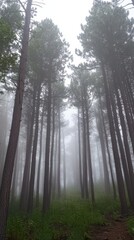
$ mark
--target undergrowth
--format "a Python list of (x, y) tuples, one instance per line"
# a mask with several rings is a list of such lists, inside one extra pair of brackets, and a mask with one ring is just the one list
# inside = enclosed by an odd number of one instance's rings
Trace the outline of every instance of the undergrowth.
[(18, 213), (15, 214), (11, 213), (8, 220), (8, 240), (68, 240), (83, 240), (89, 233), (90, 226), (95, 225), (103, 225), (107, 223), (107, 216), (109, 215), (114, 217), (118, 215), (119, 206), (118, 202), (111, 200), (113, 199), (103, 198), (99, 199), (93, 207), (88, 200), (83, 200), (71, 198), (69, 199), (60, 201), (56, 201), (52, 204), (51, 208), (45, 216), (43, 217), (39, 210), (35, 210), (31, 216), (23, 216)]
[(128, 230), (131, 235), (134, 235), (134, 216), (132, 216), (128, 218), (127, 222)]

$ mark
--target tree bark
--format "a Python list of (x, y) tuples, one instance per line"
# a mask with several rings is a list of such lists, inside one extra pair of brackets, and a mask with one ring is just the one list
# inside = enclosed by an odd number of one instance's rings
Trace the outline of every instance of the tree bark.
[(88, 198), (89, 196), (88, 187), (87, 172), (87, 149), (86, 145), (87, 147), (86, 140), (86, 131), (85, 116), (84, 109), (83, 98), (82, 100), (82, 126), (83, 130), (82, 128), (83, 133), (82, 131), (83, 137), (83, 149), (82, 147), (83, 153), (83, 187), (84, 197)]
[(58, 126), (59, 124), (58, 128), (59, 132), (59, 136), (57, 137), (59, 137), (58, 141), (59, 139), (58, 144), (58, 158), (57, 171), (58, 175), (57, 173), (57, 179), (58, 193), (58, 198), (62, 197), (61, 196), (61, 118), (60, 107), (59, 105), (58, 118)]
[(81, 130), (80, 121), (80, 110), (78, 107), (78, 142), (79, 156), (79, 175), (80, 183), (81, 197), (84, 198), (83, 185), (83, 183), (82, 178), (83, 180), (82, 171), (82, 166), (81, 151), (81, 139), (80, 128)]
[(50, 178), (49, 183), (50, 181), (49, 188), (49, 203), (51, 202), (52, 190), (52, 184), (53, 180), (52, 182), (53, 172), (53, 166), (54, 162), (53, 164), (54, 158), (54, 145), (55, 131), (55, 114), (54, 103), (53, 101), (53, 105), (52, 120), (52, 126), (53, 124), (52, 129), (52, 134), (51, 149), (50, 164)]
[(27, 211), (28, 196), (29, 188), (29, 181), (30, 173), (31, 155), (32, 148), (33, 136), (33, 130), (34, 126), (35, 112), (36, 94), (36, 89), (34, 85), (33, 94), (33, 98), (32, 113), (30, 119), (28, 117), (27, 130), (27, 137), (26, 152), (25, 163), (23, 177), (22, 187), (21, 191), (20, 200), (20, 210), (23, 211)]
[(53, 188), (52, 186), (53, 198), (57, 197), (56, 196), (57, 190), (57, 180), (56, 182), (57, 176), (57, 157), (58, 143), (58, 131), (56, 131), (55, 137), (54, 152), (54, 162), (53, 177)]
[(17, 167), (18, 163), (18, 156), (19, 148), (18, 150), (19, 146), (17, 146), (17, 148), (15, 158), (15, 163), (13, 175), (12, 181), (11, 196), (11, 205), (13, 203), (16, 197), (16, 192), (17, 184), (16, 184), (18, 180), (18, 165)]
[(100, 110), (97, 117), (97, 114), (96, 115), (97, 118), (96, 119), (97, 126), (100, 140), (102, 154), (103, 162), (104, 178), (105, 189), (105, 193), (109, 195), (110, 193), (110, 183), (109, 176), (108, 167), (106, 153), (106, 149), (104, 137), (103, 132), (104, 128), (103, 130), (102, 118), (101, 120)]
[(112, 144), (114, 157), (115, 163), (116, 172), (117, 180), (119, 195), (120, 202), (121, 206), (121, 214), (125, 215), (128, 214), (127, 202), (126, 197), (124, 184), (122, 172), (120, 163), (120, 159), (118, 151), (117, 143), (116, 139), (115, 130), (112, 113), (111, 109), (111, 105), (109, 97), (109, 91), (108, 84), (107, 82), (105, 69), (103, 63), (101, 63), (101, 67), (103, 78), (104, 85), (106, 97), (106, 102), (108, 115), (110, 131)]
[(39, 119), (40, 100), (41, 87), (41, 83), (39, 83), (37, 94), (36, 105), (35, 122), (35, 129), (33, 143), (32, 159), (31, 166), (31, 170), (29, 186), (28, 204), (27, 212), (30, 213), (32, 212), (33, 208), (34, 189), (35, 175), (36, 159), (37, 148), (38, 138)]
[(117, 197), (116, 188), (114, 177), (112, 165), (111, 157), (109, 149), (108, 138), (105, 124), (104, 119), (104, 117), (102, 109), (101, 99), (99, 99), (100, 107), (101, 115), (103, 124), (105, 139), (107, 151), (108, 156), (109, 166), (111, 175), (112, 185), (113, 187), (113, 191), (114, 199), (118, 198)]
[[(44, 184), (43, 201), (42, 214), (46, 213), (49, 207), (49, 175), (50, 171), (49, 173), (50, 157), (50, 142), (51, 126), (51, 97), (52, 93), (51, 93), (52, 91), (51, 86), (51, 72), (50, 74), (48, 81), (48, 97), (47, 102), (48, 100), (47, 107), (47, 122), (46, 139), (46, 143), (45, 160), (45, 167)], [(50, 68), (50, 73), (51, 71), (51, 69)]]
[(111, 94), (111, 98), (112, 106), (113, 113), (115, 126), (118, 142), (120, 151), (121, 159), (122, 164), (125, 178), (125, 182), (126, 182), (127, 189), (129, 200), (132, 206), (133, 206), (133, 196), (131, 191), (132, 189), (130, 178), (128, 170), (127, 162), (125, 153), (124, 148), (122, 141), (121, 134), (120, 135), (119, 125), (116, 109), (115, 104), (117, 103), (115, 103), (113, 98), (114, 94)]
[(64, 196), (66, 199), (66, 152), (65, 141), (64, 130), (63, 132), (63, 175), (64, 189)]
[(20, 128), (21, 115), (22, 111), (23, 94), (24, 90), (24, 82), (26, 73), (27, 55), (28, 50), (29, 30), (31, 16), (31, 12), (32, 0), (29, 0), (27, 4), (25, 19), (25, 24), (23, 34), (22, 46), (20, 62), (19, 69), (19, 75), (17, 85), (15, 100), (13, 114), (11, 129), (10, 133), (8, 146), (6, 156), (1, 185), (0, 194), (0, 214), (2, 221), (0, 221), (0, 240), (5, 240), (8, 211), (10, 194), (11, 183), (14, 165), (15, 156), (18, 140)]
[(87, 133), (86, 131), (87, 141), (87, 150), (88, 158), (89, 174), (89, 180), (91, 195), (91, 199), (93, 204), (95, 203), (95, 199), (94, 186), (93, 177), (92, 166), (91, 155), (90, 142), (90, 138), (89, 123), (89, 113), (87, 103), (87, 96), (86, 96), (87, 94), (85, 89), (85, 85), (84, 87), (85, 97), (85, 107), (86, 123), (86, 127)]
[(39, 207), (39, 202), (40, 198), (39, 200), (40, 195), (39, 197), (40, 183), (40, 172), (41, 166), (42, 150), (42, 144), (43, 128), (44, 113), (45, 107), (45, 98), (44, 100), (42, 112), (40, 127), (40, 137), (39, 148), (40, 146), (39, 153), (39, 159), (38, 166), (37, 175), (37, 179), (36, 194), (36, 207)]

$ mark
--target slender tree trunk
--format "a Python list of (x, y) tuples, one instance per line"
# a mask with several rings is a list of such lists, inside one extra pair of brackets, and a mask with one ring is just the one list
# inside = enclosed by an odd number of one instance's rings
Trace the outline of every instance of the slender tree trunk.
[(114, 177), (113, 170), (111, 162), (112, 162), (111, 159), (110, 151), (109, 150), (108, 139), (107, 137), (106, 144), (108, 156), (109, 165), (111, 176), (112, 183), (113, 189), (113, 196), (116, 201), (117, 198), (116, 187)]
[[(132, 204), (134, 204), (134, 177), (133, 168), (131, 156), (128, 140), (127, 135), (127, 131), (124, 117), (123, 112), (122, 106), (120, 100), (119, 93), (116, 87), (115, 88), (117, 98), (118, 106), (120, 118), (122, 130), (123, 138), (125, 149), (127, 160), (128, 168), (131, 182), (132, 188), (131, 192), (132, 194)], [(134, 208), (134, 205), (133, 206)]]
[(63, 175), (64, 189), (64, 197), (66, 197), (66, 154), (65, 141), (64, 130), (63, 132)]
[(15, 100), (13, 114), (11, 129), (10, 133), (8, 146), (6, 156), (1, 185), (0, 194), (0, 214), (2, 221), (0, 221), (0, 240), (5, 240), (6, 230), (6, 226), (7, 222), (8, 212), (10, 193), (11, 183), (14, 165), (15, 155), (18, 141), (20, 126), (22, 107), (23, 97), (24, 87), (24, 83), (26, 72), (27, 57), (28, 47), (29, 34), (29, 30), (31, 15), (31, 10), (32, 0), (29, 0), (27, 4), (25, 19), (25, 23), (23, 35), (22, 46), (22, 47), (19, 70), (19, 75), (17, 85)]
[(127, 202), (126, 197), (124, 184), (122, 172), (120, 162), (120, 158), (119, 156), (117, 144), (114, 125), (112, 113), (111, 109), (111, 105), (109, 97), (109, 92), (108, 85), (106, 77), (105, 69), (102, 63), (101, 66), (103, 78), (104, 85), (106, 97), (106, 102), (108, 115), (110, 131), (112, 144), (114, 157), (115, 163), (116, 172), (117, 180), (119, 195), (120, 202), (121, 206), (121, 213), (124, 215), (128, 213)]
[(80, 121), (80, 111), (78, 107), (78, 142), (79, 156), (79, 175), (80, 183), (81, 197), (84, 198), (83, 186), (82, 177), (83, 179), (82, 172), (82, 166), (81, 151), (81, 139), (80, 128), (81, 130)]
[(57, 173), (57, 152), (58, 146), (57, 148), (58, 144), (58, 131), (56, 131), (55, 141), (54, 154), (54, 162), (53, 177), (53, 198), (57, 197), (56, 196), (57, 184), (56, 185)]
[(127, 121), (129, 131), (130, 139), (131, 137), (131, 142), (133, 150), (133, 154), (134, 152), (134, 128), (131, 114), (130, 113), (129, 105), (128, 103), (126, 94), (123, 84), (121, 84), (121, 89), (120, 87), (121, 91), (121, 94), (122, 98), (125, 111), (125, 114)]
[(47, 209), (48, 211), (49, 205), (49, 172), (50, 156), (50, 141), (51, 125), (51, 94), (52, 96), (51, 91), (51, 74), (48, 80), (48, 96), (47, 113), (47, 122), (46, 139), (46, 143), (45, 160), (45, 167), (44, 184), (43, 201), (42, 213), (46, 213)]
[[(134, 152), (134, 110), (133, 105), (134, 107), (133, 99), (131, 102), (131, 94), (129, 90), (128, 92), (129, 81), (130, 80), (126, 81), (127, 75), (126, 77), (125, 65), (123, 69), (123, 66), (118, 69), (120, 70), (118, 73), (117, 65), (116, 67), (115, 62), (112, 67), (112, 74), (114, 89), (117, 97), (117, 101), (118, 105), (120, 118), (122, 127), (123, 134), (126, 134), (125, 133), (125, 129), (123, 121), (124, 119), (123, 113), (120, 112), (124, 109), (122, 109), (121, 97), (123, 102), (125, 113), (125, 114), (128, 126), (130, 138), (131, 138), (131, 142), (133, 150), (133, 154)], [(123, 136), (125, 141), (124, 143), (126, 147), (127, 142), (126, 144), (127, 137), (125, 135)], [(126, 154), (129, 154), (128, 151), (129, 148), (127, 148), (127, 150)], [(130, 161), (131, 163), (131, 159), (130, 157)], [(118, 89), (120, 89), (120, 92), (119, 91)], [(116, 68), (116, 72), (115, 70)], [(118, 82), (117, 80), (118, 78)], [(118, 94), (120, 93), (120, 95)], [(128, 158), (129, 160), (129, 157)]]
[(41, 166), (42, 150), (42, 144), (43, 128), (44, 113), (45, 107), (45, 98), (44, 101), (43, 106), (41, 119), (40, 130), (40, 139), (39, 148), (40, 146), (39, 153), (39, 159), (38, 166), (37, 175), (37, 179), (36, 194), (36, 207), (39, 207), (39, 198), (40, 182), (40, 172)]
[(54, 153), (54, 144), (55, 130), (55, 114), (54, 103), (53, 101), (53, 106), (52, 121), (52, 126), (53, 124), (52, 129), (52, 136), (51, 149), (50, 164), (50, 178), (49, 183), (50, 181), (49, 188), (49, 203), (51, 202), (52, 188), (52, 183), (53, 171), (53, 167)]
[(34, 125), (35, 111), (36, 93), (36, 89), (34, 85), (33, 99), (32, 112), (30, 119), (28, 117), (27, 130), (27, 137), (26, 152), (25, 163), (23, 177), (22, 187), (21, 191), (20, 200), (20, 210), (23, 211), (27, 211), (28, 196), (29, 188), (29, 181), (30, 173), (31, 155), (32, 148), (33, 136), (33, 129)]
[[(121, 67), (120, 81), (122, 84), (123, 90), (124, 88), (125, 96), (126, 96), (129, 109), (131, 117), (131, 120), (134, 127), (134, 100), (132, 90), (130, 86), (130, 78), (133, 76), (128, 76), (129, 72), (129, 70), (124, 69), (126, 68), (125, 64), (122, 64)], [(116, 84), (115, 80), (114, 83)]]
[(111, 176), (112, 183), (113, 189), (114, 199), (118, 198), (117, 197), (116, 188), (115, 184), (113, 170), (112, 166), (111, 162), (112, 164), (111, 158), (110, 151), (109, 151), (108, 138), (107, 134), (106, 129), (104, 118), (103, 112), (102, 109), (101, 99), (99, 97), (100, 108), (102, 120), (104, 131), (106, 145), (108, 157), (109, 165)]
[(100, 139), (101, 148), (103, 160), (103, 163), (104, 177), (105, 191), (109, 196), (110, 192), (110, 184), (109, 175), (107, 163), (106, 150), (106, 148), (104, 138), (103, 132), (104, 128), (103, 130), (102, 120), (100, 115), (100, 111), (99, 113), (99, 114), (98, 118), (96, 113), (96, 118), (97, 116), (96, 120), (97, 126)]
[(58, 151), (58, 158), (57, 171), (58, 175), (57, 173), (57, 179), (58, 193), (58, 198), (62, 197), (61, 196), (61, 116), (60, 118), (61, 114), (60, 111), (60, 107), (59, 105), (58, 120), (59, 136)]
[(86, 114), (85, 112), (86, 116), (86, 122), (87, 138), (87, 148), (88, 158), (89, 174), (89, 181), (91, 193), (91, 199), (93, 204), (95, 203), (95, 199), (94, 188), (93, 175), (92, 168), (91, 153), (90, 142), (90, 138), (89, 123), (89, 115), (87, 103), (86, 92), (85, 90), (85, 106)]
[[(85, 119), (84, 106), (82, 102), (82, 126), (83, 130), (82, 128), (83, 134), (83, 185), (84, 197), (88, 198), (89, 196), (88, 188), (87, 173), (87, 149), (86, 145), (87, 147), (86, 140), (86, 130)], [(82, 101), (83, 103), (83, 100)]]
[(17, 145), (17, 148), (15, 158), (15, 165), (13, 175), (12, 181), (11, 196), (11, 203), (13, 203), (16, 197), (16, 189), (17, 183), (16, 185), (18, 178), (18, 166), (17, 168), (18, 162), (18, 152), (19, 150)]
[[(99, 150), (100, 146), (100, 145), (99, 143), (99, 147), (97, 143), (96, 145), (97, 151), (97, 155), (99, 166), (99, 171), (100, 179), (101, 181), (103, 176), (102, 163), (100, 155), (100, 148)], [(98, 142), (100, 143), (100, 141)]]
[(116, 109), (115, 104), (116, 104), (113, 99), (114, 94), (111, 94), (111, 98), (112, 106), (113, 113), (115, 126), (118, 142), (121, 156), (121, 160), (123, 168), (127, 189), (129, 200), (132, 206), (133, 204), (133, 198), (131, 190), (132, 189), (131, 187), (131, 183), (129, 174), (128, 169), (126, 158), (126, 157), (123, 144), (122, 142), (121, 133), (120, 135), (119, 125)]
[(31, 172), (30, 177), (29, 190), (28, 201), (28, 205), (27, 212), (31, 213), (33, 209), (34, 187), (35, 177), (36, 161), (37, 146), (38, 140), (38, 136), (39, 120), (39, 116), (40, 100), (41, 84), (40, 82), (39, 84), (37, 94), (36, 104), (35, 125), (35, 129), (33, 143), (32, 159), (31, 166)]

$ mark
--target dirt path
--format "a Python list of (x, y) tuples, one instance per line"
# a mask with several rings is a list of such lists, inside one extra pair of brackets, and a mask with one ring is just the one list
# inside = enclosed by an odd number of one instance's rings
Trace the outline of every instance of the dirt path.
[(113, 221), (109, 224), (107, 226), (95, 227), (91, 230), (91, 240), (134, 240), (134, 236), (131, 236), (128, 232), (125, 220), (123, 219), (119, 219), (115, 221)]

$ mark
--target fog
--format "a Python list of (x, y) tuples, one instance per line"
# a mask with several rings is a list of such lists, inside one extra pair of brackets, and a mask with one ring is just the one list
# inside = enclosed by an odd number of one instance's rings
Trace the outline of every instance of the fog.
[[(61, 128), (61, 150), (60, 148), (61, 156), (61, 163), (60, 167), (61, 173), (61, 177), (60, 179), (62, 191), (64, 190), (64, 187), (66, 187), (66, 194), (73, 190), (75, 192), (80, 194), (80, 187), (79, 164), (79, 150), (78, 133), (78, 129), (77, 108), (72, 107), (68, 104), (66, 108), (62, 113), (62, 119), (63, 125)], [(1, 140), (0, 144), (1, 150), (1, 177), (2, 175), (2, 169), (4, 164), (3, 159), (5, 158), (6, 150), (7, 145), (10, 132), (10, 128), (12, 117), (12, 113), (14, 101), (14, 94), (10, 92), (1, 95), (1, 103), (0, 107), (1, 111), (1, 117), (0, 132)], [(102, 187), (101, 192), (104, 193), (104, 174), (102, 154), (101, 149), (99, 137), (96, 127), (95, 119), (93, 117), (90, 122), (91, 129), (90, 134), (91, 150), (91, 154), (93, 173), (94, 184), (97, 186), (101, 183)], [(21, 195), (21, 191), (24, 171), (25, 161), (26, 143), (26, 139), (27, 131), (23, 114), (22, 113), (22, 118), (19, 139), (16, 156), (12, 185), (15, 185), (13, 191), (16, 197)], [(45, 164), (45, 154), (46, 124), (44, 121), (44, 126), (42, 136), (42, 149), (41, 156), (40, 179), (40, 195), (42, 195), (43, 189), (43, 184)], [(38, 166), (39, 162), (40, 146), (40, 136), (39, 134), (38, 141), (36, 160), (35, 185), (35, 192), (36, 190), (36, 186)], [(56, 155), (53, 160), (54, 168), (57, 168), (58, 159)], [(110, 169), (109, 172), (110, 175)], [(66, 184), (66, 186), (63, 185)]]
[[(46, 239), (47, 233), (43, 233), (46, 220), (49, 230), (50, 224), (53, 229), (63, 227), (67, 235), (48, 233), (50, 240), (69, 239), (78, 239), (78, 229), (75, 238), (71, 238), (69, 227), (75, 226), (74, 222), (66, 225), (71, 221), (83, 216), (80, 221), (86, 218), (86, 222), (101, 225), (108, 219), (113, 218), (115, 212), (124, 216), (134, 211), (134, 90), (134, 21), (131, 17), (133, 13), (134, 1), (121, 0), (103, 1), (99, 0), (89, 1), (70, 1), (55, 0), (37, 2), (32, 0), (24, 1), (16, 1), (2, 0), (0, 8), (0, 31), (1, 35), (0, 42), (0, 218), (4, 221), (0, 221), (0, 240), (6, 240), (6, 226), (9, 230), (9, 239), (19, 239), (16, 234), (16, 227), (12, 226), (17, 223), (26, 225), (27, 237), (18, 231), (22, 239)], [(67, 206), (69, 204), (67, 209), (72, 209), (67, 222), (60, 220), (60, 216)], [(81, 223), (76, 226), (81, 228), (82, 234), (80, 239), (89, 239), (87, 227)], [(58, 222), (48, 218), (54, 217), (52, 211), (58, 211)], [(14, 209), (19, 220), (12, 221), (15, 216)], [(42, 237), (36, 237), (35, 232), (42, 227), (37, 233)], [(103, 199), (107, 207), (103, 206)], [(110, 209), (108, 204), (111, 200)], [(41, 223), (35, 227), (37, 222)]]

